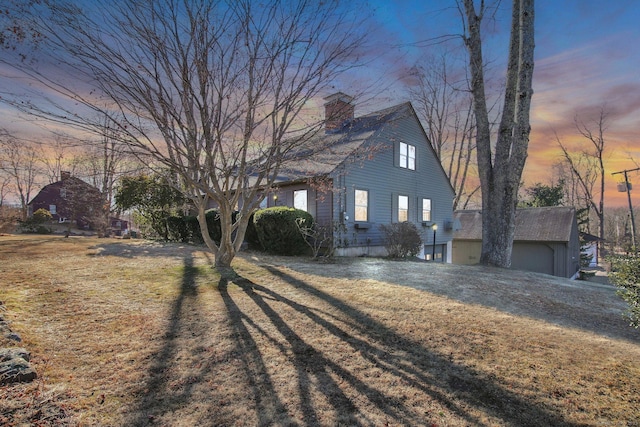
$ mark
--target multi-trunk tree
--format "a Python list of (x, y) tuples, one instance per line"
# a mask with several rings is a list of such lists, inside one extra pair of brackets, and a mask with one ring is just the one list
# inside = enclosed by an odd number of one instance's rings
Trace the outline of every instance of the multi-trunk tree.
[[(37, 60), (0, 59), (47, 89), (47, 93), (25, 101), (22, 93), (2, 98), (23, 111), (99, 134), (104, 133), (104, 123), (94, 117), (108, 117), (120, 140), (141, 156), (172, 171), (175, 185), (188, 195), (197, 212), (204, 240), (215, 256), (215, 265), (221, 270), (227, 269), (242, 243), (250, 216), (277, 178), (282, 160), (292, 155), (321, 127), (319, 118), (307, 113), (308, 102), (333, 84), (337, 75), (352, 66), (365, 33), (357, 31), (362, 10), (356, 7), (340, 9), (338, 1), (265, 1), (244, 0), (216, 2), (201, 0), (183, 2), (140, 0), (82, 2), (45, 0), (33, 4), (32, 14), (22, 20), (39, 35)], [(208, 237), (205, 211), (212, 205), (219, 209), (223, 237), (218, 245)], [(239, 211), (234, 221), (232, 212)]]
[(483, 0), (477, 9), (473, 0), (461, 0), (461, 12), (465, 20), (465, 41), (469, 54), (472, 92), (476, 124), (476, 140), (477, 158), (482, 194), (483, 222), (482, 246), (480, 264), (510, 267), (515, 227), (515, 215), (521, 178), (527, 155), (530, 130), (530, 113), (534, 59), (534, 0), (512, 0), (511, 33), (505, 80), (504, 100), (501, 117), (494, 142), (485, 87), (481, 26), (487, 8)]

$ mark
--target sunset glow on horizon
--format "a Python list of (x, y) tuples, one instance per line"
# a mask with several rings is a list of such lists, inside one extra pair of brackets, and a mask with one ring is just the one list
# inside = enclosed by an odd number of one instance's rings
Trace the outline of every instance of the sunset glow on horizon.
[[(636, 48), (640, 41), (637, 23), (640, 17), (640, 2), (629, 0), (606, 2), (595, 0), (536, 0), (536, 51), (529, 151), (523, 177), (525, 186), (553, 183), (554, 175), (553, 166), (562, 160), (557, 138), (577, 153), (590, 148), (590, 143), (577, 131), (576, 120), (596, 132), (598, 115), (603, 110), (607, 115), (605, 168), (606, 173), (605, 207), (628, 207), (627, 195), (617, 191), (617, 184), (623, 179), (622, 175), (611, 176), (613, 172), (635, 169), (640, 166), (640, 80), (640, 54)], [(335, 84), (335, 91), (354, 91), (365, 94), (366, 104), (356, 106), (356, 115), (381, 109), (409, 100), (407, 82), (410, 78), (409, 71), (424, 57), (442, 47), (441, 39), (460, 45), (462, 26), (455, 0), (405, 0), (400, 2), (389, 0), (370, 0), (372, 21), (367, 28), (367, 46), (362, 53), (363, 66), (354, 68)], [(485, 33), (487, 58), (496, 75), (505, 73), (503, 64), (508, 46), (511, 2), (503, 0)], [(50, 125), (21, 116), (0, 102), (0, 127), (25, 140), (48, 140), (46, 128), (66, 131), (62, 127)], [(35, 91), (34, 86), (17, 77), (14, 72), (0, 65), (0, 96), (17, 86), (24, 85), (26, 91)], [(633, 205), (640, 205), (640, 170), (627, 175), (633, 187), (631, 194)], [(451, 48), (450, 56), (463, 57), (464, 51)], [(322, 102), (311, 101), (312, 105), (321, 108)], [(344, 3), (341, 7), (348, 8), (350, 4)]]

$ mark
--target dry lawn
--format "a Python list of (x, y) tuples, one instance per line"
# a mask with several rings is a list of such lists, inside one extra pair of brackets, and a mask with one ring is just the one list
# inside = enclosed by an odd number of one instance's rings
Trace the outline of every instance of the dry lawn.
[[(635, 330), (615, 332), (617, 319), (606, 334), (595, 327), (581, 328), (535, 315), (534, 307), (525, 315), (490, 304), (480, 304), (426, 290), (431, 282), (435, 289), (470, 286), (488, 272), (479, 268), (396, 262), (396, 268), (420, 272), (422, 290), (356, 274), (358, 260), (324, 264), (245, 253), (234, 262), (238, 278), (224, 281), (210, 268), (211, 257), (198, 247), (124, 240), (30, 236), (4, 236), (0, 238), (0, 299), (8, 309), (4, 314), (32, 354), (32, 362), (41, 377), (35, 383), (0, 386), (0, 425), (143, 426), (528, 426), (640, 426), (640, 338)], [(543, 282), (548, 276), (492, 271), (491, 281), (529, 287), (534, 279)], [(619, 320), (619, 306), (609, 314)]]

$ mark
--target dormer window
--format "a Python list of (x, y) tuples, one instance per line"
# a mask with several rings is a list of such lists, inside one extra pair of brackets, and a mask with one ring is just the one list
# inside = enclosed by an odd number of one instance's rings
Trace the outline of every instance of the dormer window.
[(67, 192), (65, 188), (61, 188), (60, 190), (60, 194), (61, 198), (66, 199), (67, 195)]
[(406, 143), (400, 142), (399, 145), (399, 166), (406, 169), (415, 170), (415, 157), (416, 153), (415, 146)]

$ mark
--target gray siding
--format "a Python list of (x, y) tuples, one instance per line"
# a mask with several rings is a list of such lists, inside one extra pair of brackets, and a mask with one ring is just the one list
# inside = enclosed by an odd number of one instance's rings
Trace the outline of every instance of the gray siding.
[[(562, 277), (572, 277), (578, 270), (579, 265), (576, 257), (574, 245), (567, 242), (529, 242), (515, 241), (513, 245), (511, 269), (542, 273)], [(455, 239), (453, 243), (453, 264), (475, 264), (479, 262), (482, 243), (478, 240), (463, 240)]]
[(570, 236), (570, 240), (567, 247), (568, 253), (566, 260), (567, 268), (567, 277), (572, 276), (577, 273), (580, 269), (580, 257), (581, 253), (579, 233), (577, 223), (577, 221), (572, 221), (572, 228)]
[[(360, 161), (352, 159), (336, 172), (335, 184), (340, 193), (336, 194), (334, 217), (339, 219), (341, 212), (345, 212), (349, 219), (345, 221), (346, 231), (344, 237), (350, 247), (382, 246), (383, 240), (379, 225), (398, 222), (397, 205), (398, 195), (408, 196), (409, 204), (408, 216), (410, 221), (415, 223), (420, 231), (424, 244), (433, 245), (433, 233), (431, 223), (423, 225), (421, 218), (421, 203), (423, 198), (431, 199), (432, 207), (432, 221), (439, 225), (436, 235), (438, 244), (445, 244), (453, 239), (453, 231), (445, 225), (453, 220), (452, 205), (454, 194), (449, 182), (416, 117), (411, 114), (386, 126), (367, 142), (373, 158)], [(367, 190), (369, 194), (368, 228), (357, 228), (354, 220), (355, 210), (355, 189)], [(416, 146), (416, 170), (398, 167), (399, 142), (404, 142)]]

